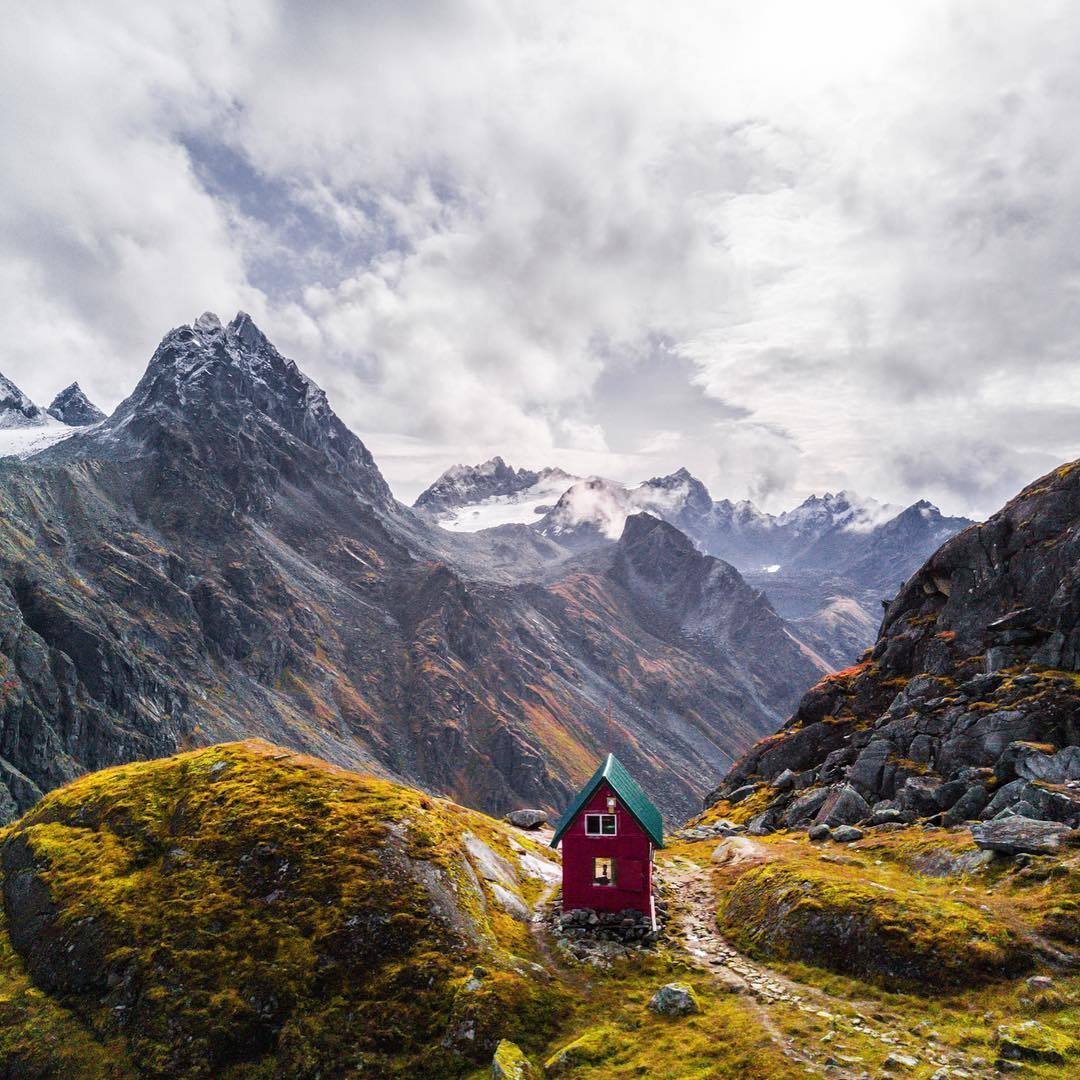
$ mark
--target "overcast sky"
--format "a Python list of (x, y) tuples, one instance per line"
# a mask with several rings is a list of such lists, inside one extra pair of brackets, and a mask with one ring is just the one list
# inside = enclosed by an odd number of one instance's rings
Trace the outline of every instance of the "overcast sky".
[(948, 511), (985, 515), (1039, 473), (1080, 453), (1080, 7), (1066, 2), (967, 0), (541, 3), (392, 0), (362, 3), (61, 3), (8, 4), (0, 53), (0, 310), (0, 370), (41, 403), (75, 378), (107, 409), (129, 392), (163, 332), (211, 308), (227, 318), (242, 307), (329, 392), (333, 406), (371, 447), (399, 497), (409, 500), (446, 466), (499, 454), (515, 465), (555, 464), (632, 481), (687, 465), (720, 497), (753, 497), (772, 510), (841, 486), (899, 503), (927, 495)]

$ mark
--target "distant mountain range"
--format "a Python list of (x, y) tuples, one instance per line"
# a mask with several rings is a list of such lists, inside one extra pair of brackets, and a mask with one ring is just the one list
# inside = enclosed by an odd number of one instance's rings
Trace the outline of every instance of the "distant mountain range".
[(7, 456), (24, 457), (37, 452), (72, 434), (72, 429), (98, 423), (105, 415), (91, 403), (76, 382), (60, 392), (46, 410), (41, 408), (0, 372), (0, 458)]
[(845, 492), (812, 495), (796, 508), (777, 515), (765, 513), (748, 501), (714, 500), (703, 483), (685, 469), (630, 487), (601, 477), (573, 478), (558, 470), (515, 470), (497, 458), (478, 466), (454, 466), (416, 500), (415, 506), (432, 514), (444, 528), (470, 531), (513, 522), (524, 524), (567, 550), (578, 552), (618, 540), (629, 515), (644, 512), (671, 523), (691, 538), (700, 550), (730, 563), (769, 596), (774, 606), (818, 652), (836, 666), (844, 666), (872, 643), (881, 615), (881, 600), (890, 598), (934, 550), (973, 522), (945, 515), (924, 500), (903, 510)]
[[(776, 726), (829, 665), (732, 566), (703, 552), (674, 525), (640, 513), (623, 516), (615, 540), (579, 551), (518, 523), (471, 534), (435, 527), (431, 517), (398, 504), (366, 447), (336, 416), (323, 393), (241, 313), (226, 325), (209, 313), (166, 334), (133, 392), (108, 418), (72, 429), (30, 410), (23, 396), (4, 391), (23, 419), (10, 432), (66, 435), (45, 448), (28, 438), (0, 470), (0, 818), (8, 818), (78, 772), (236, 736), (261, 736), (365, 771), (402, 779), (492, 812), (527, 805), (560, 808), (606, 750), (615, 750), (672, 820), (687, 816), (739, 753)], [(509, 499), (549, 483), (552, 508), (573, 478), (553, 471), (525, 475), (500, 463), (447, 479), (428, 501), (439, 512), (484, 489)], [(76, 386), (54, 403), (58, 414), (81, 421), (93, 417)]]

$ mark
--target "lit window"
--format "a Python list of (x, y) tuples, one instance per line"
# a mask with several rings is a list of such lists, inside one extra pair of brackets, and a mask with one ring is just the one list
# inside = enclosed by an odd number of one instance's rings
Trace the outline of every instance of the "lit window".
[(615, 886), (614, 860), (610, 857), (594, 858), (594, 865), (593, 884), (599, 886)]
[(585, 818), (585, 833), (590, 836), (614, 836), (617, 832), (615, 814), (587, 814)]
[(616, 810), (617, 803), (615, 797), (608, 797), (606, 801), (607, 803), (607, 810), (609, 814), (614, 814)]

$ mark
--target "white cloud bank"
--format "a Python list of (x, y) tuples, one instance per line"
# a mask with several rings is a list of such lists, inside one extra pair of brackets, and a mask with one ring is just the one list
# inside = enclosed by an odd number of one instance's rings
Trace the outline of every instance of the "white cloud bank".
[(76, 377), (107, 406), (129, 389), (163, 331), (206, 308), (251, 310), (275, 340), (326, 386), (336, 407), (371, 445), (401, 495), (410, 496), (451, 461), (490, 457), (634, 479), (686, 464), (719, 495), (788, 505), (812, 489), (854, 487), (897, 503), (928, 495), (951, 511), (987, 513), (1040, 470), (1079, 453), (1080, 144), (1072, 136), (1080, 88), (1080, 12), (1067, 3), (973, 0), (725, 4), (410, 2), (396, 4), (38, 4), (11, 9), (3, 39), (0, 300), (4, 322), (0, 369), (40, 401)]

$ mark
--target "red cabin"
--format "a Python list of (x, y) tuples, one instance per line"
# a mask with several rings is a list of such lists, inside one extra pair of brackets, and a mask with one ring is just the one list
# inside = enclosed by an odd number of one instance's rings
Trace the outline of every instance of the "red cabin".
[(575, 798), (557, 825), (551, 846), (562, 845), (563, 888), (562, 901), (564, 911), (583, 908), (599, 911), (637, 910), (648, 914), (656, 926), (652, 898), (652, 863), (654, 849), (663, 847), (663, 823), (659, 812), (614, 755), (609, 756)]

